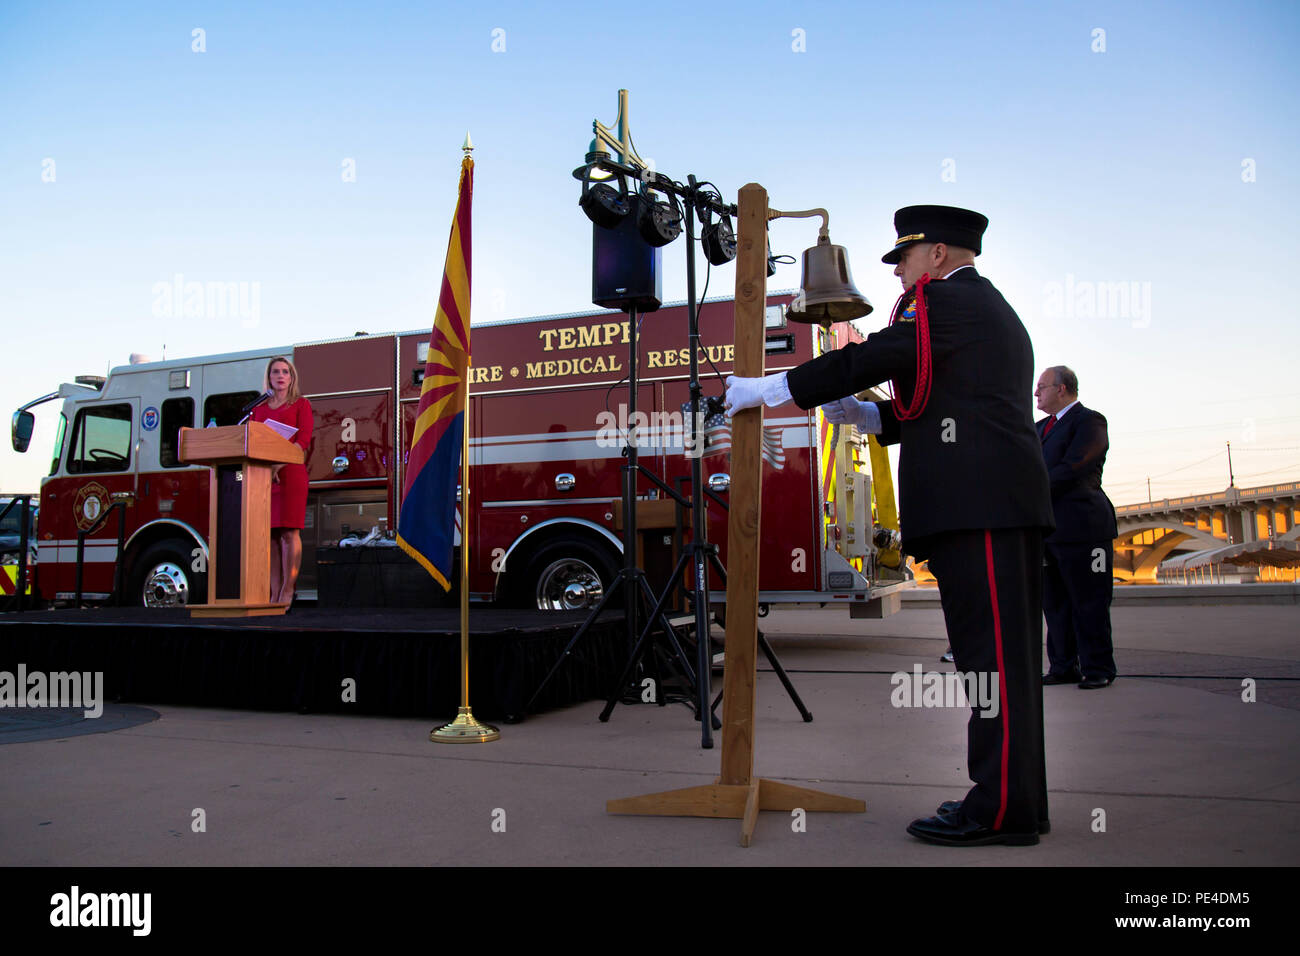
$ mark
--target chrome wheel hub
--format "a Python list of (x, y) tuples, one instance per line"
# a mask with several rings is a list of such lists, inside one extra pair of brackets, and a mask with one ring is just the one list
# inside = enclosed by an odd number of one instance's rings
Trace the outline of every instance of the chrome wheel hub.
[(545, 610), (582, 610), (594, 607), (603, 598), (603, 586), (598, 572), (586, 562), (575, 558), (566, 558), (551, 562), (539, 576), (536, 595), (538, 608)]
[(184, 569), (173, 562), (162, 562), (154, 567), (145, 577), (142, 596), (144, 607), (181, 607), (189, 604), (190, 590), (188, 578)]

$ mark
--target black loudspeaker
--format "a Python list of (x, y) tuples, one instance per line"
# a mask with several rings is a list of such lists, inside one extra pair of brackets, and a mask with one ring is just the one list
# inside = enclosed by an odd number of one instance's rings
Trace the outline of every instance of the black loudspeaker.
[(639, 197), (630, 197), (631, 209), (612, 229), (593, 225), (593, 303), (598, 306), (629, 312), (634, 309), (644, 313), (658, 310), (662, 304), (661, 247), (651, 247), (639, 234), (637, 220)]

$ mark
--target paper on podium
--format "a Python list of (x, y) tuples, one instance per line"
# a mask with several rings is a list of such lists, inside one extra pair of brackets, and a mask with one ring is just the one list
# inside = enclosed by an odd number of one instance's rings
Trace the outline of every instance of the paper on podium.
[(284, 439), (291, 440), (298, 430), (297, 427), (288, 425), (277, 421), (268, 419), (262, 423), (271, 428)]

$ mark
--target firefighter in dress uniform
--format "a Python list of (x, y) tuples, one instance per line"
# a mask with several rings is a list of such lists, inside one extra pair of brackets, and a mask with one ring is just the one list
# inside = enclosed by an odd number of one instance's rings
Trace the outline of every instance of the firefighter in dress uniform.
[[(968, 772), (974, 784), (963, 799), (943, 802), (933, 816), (913, 821), (907, 831), (922, 840), (946, 845), (1033, 844), (1049, 829), (1044, 759), (1041, 676), (1043, 535), (1054, 527), (1047, 475), (1033, 421), (1034, 362), (1029, 336), (1013, 309), (973, 265), (989, 220), (981, 214), (953, 207), (926, 205), (901, 208), (894, 217), (898, 240), (881, 261), (893, 265), (905, 288), (889, 325), (864, 340), (825, 354), (786, 373), (757, 378), (728, 378), (727, 411), (793, 401), (804, 410), (822, 405), (831, 422), (854, 424), (888, 444), (900, 442), (900, 526), (906, 552), (926, 560), (938, 583), (947, 631), (958, 672), (987, 677), (997, 696), (996, 706), (980, 707), (974, 700), (968, 728)], [(852, 394), (892, 379), (893, 402), (861, 402)]]

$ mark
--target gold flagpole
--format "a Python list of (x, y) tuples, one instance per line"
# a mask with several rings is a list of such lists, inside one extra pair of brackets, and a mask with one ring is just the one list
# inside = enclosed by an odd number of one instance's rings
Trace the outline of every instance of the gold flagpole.
[[(460, 617), (461, 633), (460, 650), (461, 672), (461, 702), (457, 716), (452, 722), (430, 732), (430, 741), (450, 743), (468, 743), (489, 742), (499, 739), (500, 733), (496, 727), (481, 723), (474, 718), (469, 703), (469, 633), (468, 622), (469, 600), (469, 547), (470, 529), (469, 438), (471, 421), (467, 374), (462, 385), (464, 389), (462, 458), (461, 467), (461, 547)], [(468, 132), (463, 147), (466, 159), (473, 163), (470, 157), (473, 147)], [(470, 324), (467, 319), (465, 326), (468, 337)]]

